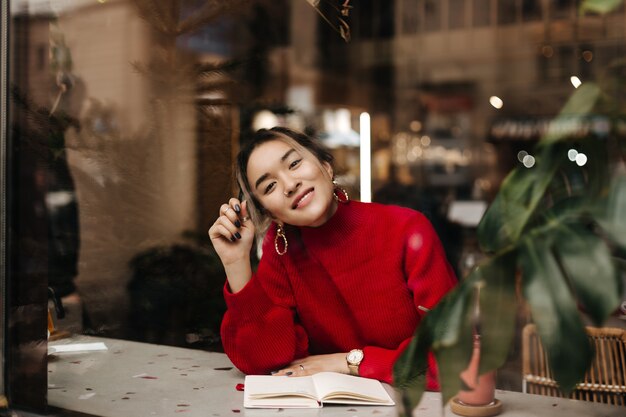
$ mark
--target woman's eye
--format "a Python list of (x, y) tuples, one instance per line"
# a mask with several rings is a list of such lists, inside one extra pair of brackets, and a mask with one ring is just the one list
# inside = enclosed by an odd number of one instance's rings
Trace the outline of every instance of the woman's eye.
[(296, 159), (298, 160), (294, 160), (289, 166), (290, 169), (295, 167), (296, 166), (300, 163), (302, 159)]
[(273, 183), (268, 184), (266, 188), (265, 189), (265, 194), (266, 194), (273, 190), (274, 186), (275, 186), (275, 182), (271, 182)]

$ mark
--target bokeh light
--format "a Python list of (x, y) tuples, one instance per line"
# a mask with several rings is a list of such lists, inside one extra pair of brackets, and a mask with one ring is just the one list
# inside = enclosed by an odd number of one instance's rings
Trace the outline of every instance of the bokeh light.
[(523, 159), (522, 163), (526, 168), (530, 168), (534, 166), (536, 161), (534, 157), (530, 155), (526, 155)]
[(503, 100), (500, 98), (496, 96), (491, 96), (489, 99), (490, 104), (495, 108), (497, 109), (501, 109), (503, 106)]

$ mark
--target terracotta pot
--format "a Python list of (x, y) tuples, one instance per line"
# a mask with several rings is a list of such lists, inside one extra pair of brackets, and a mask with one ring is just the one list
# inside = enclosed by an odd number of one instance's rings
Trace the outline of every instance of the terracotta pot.
[(495, 398), (495, 389), (496, 375), (495, 371), (489, 372), (483, 375), (478, 376), (480, 356), (480, 338), (476, 337), (474, 341), (473, 353), (468, 368), (460, 374), (461, 380), (472, 390), (461, 390), (451, 402), (451, 410), (456, 414), (464, 416), (474, 416), (479, 417), (493, 416), (499, 414), (502, 408), (501, 402)]
[(468, 387), (472, 389), (471, 391), (460, 390), (457, 396), (458, 400), (467, 405), (486, 405), (492, 403), (495, 398), (495, 384), (496, 376), (495, 371), (487, 373), (478, 377), (480, 353), (480, 342), (478, 338), (474, 341), (473, 353), (468, 368), (460, 374), (461, 378)]

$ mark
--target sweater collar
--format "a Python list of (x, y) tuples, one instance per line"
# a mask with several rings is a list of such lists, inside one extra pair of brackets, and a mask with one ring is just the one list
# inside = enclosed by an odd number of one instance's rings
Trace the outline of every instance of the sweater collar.
[(305, 241), (320, 240), (328, 243), (336, 239), (344, 239), (356, 231), (365, 219), (365, 214), (362, 209), (363, 203), (356, 201), (351, 201), (347, 203), (339, 203), (336, 211), (328, 221), (319, 227), (299, 227), (302, 237)]

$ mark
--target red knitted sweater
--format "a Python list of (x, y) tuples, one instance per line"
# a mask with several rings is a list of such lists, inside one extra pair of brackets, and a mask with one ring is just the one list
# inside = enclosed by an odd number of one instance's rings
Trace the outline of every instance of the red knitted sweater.
[[(359, 368), (359, 375), (391, 383), (393, 364), (408, 343), (424, 313), (418, 306), (430, 309), (456, 284), (456, 278), (445, 257), (443, 248), (431, 224), (421, 213), (401, 207), (351, 201), (340, 205), (332, 218), (320, 227), (286, 227), (288, 250), (284, 256), (277, 255), (274, 248), (275, 227), (270, 227), (263, 244), (263, 255), (257, 271), (242, 290), (233, 294), (225, 284), (224, 293), (228, 309), (223, 319), (221, 332), (225, 351), (236, 367), (246, 374), (261, 374), (280, 369), (296, 359), (315, 354), (346, 352), (355, 348), (363, 348), (364, 358)], [(430, 355), (427, 388), (433, 391), (439, 389), (435, 360)]]

